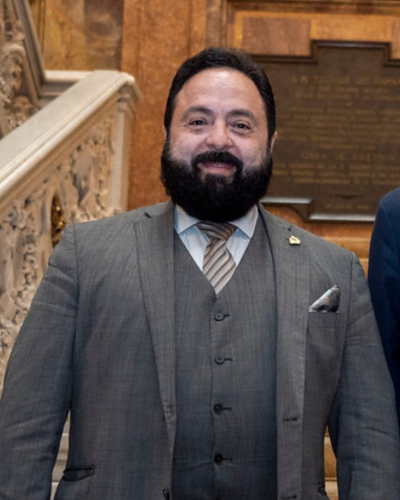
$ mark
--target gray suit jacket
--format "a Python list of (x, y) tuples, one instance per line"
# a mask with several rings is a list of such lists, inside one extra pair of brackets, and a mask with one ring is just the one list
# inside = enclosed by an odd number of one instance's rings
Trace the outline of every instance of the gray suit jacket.
[[(46, 500), (49, 496), (52, 469), (67, 411), (71, 411), (70, 447), (67, 467), (56, 496), (57, 500), (153, 500), (169, 498), (176, 422), (175, 385), (173, 211), (171, 203), (166, 203), (124, 214), (113, 218), (68, 228), (50, 260), (50, 264), (10, 358), (3, 397), (0, 406), (0, 500)], [(261, 210), (270, 238), (276, 274), (278, 334), (277, 365), (278, 500), (325, 500), (323, 456), (325, 427), (328, 423), (338, 461), (338, 476), (341, 500), (390, 500), (400, 498), (400, 467), (398, 430), (393, 393), (361, 267), (355, 256)], [(335, 284), (341, 289), (341, 307), (337, 313), (309, 313), (309, 305)], [(289, 239), (294, 234), (300, 241), (300, 245), (291, 245)]]

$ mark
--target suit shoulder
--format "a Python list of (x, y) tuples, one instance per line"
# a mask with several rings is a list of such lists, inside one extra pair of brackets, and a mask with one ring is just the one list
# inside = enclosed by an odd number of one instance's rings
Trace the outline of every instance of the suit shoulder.
[(349, 256), (353, 253), (343, 247), (342, 247), (337, 244), (327, 240), (308, 231), (302, 228), (294, 226), (303, 236), (308, 245), (308, 246), (312, 246), (318, 248), (323, 248), (330, 251), (335, 253), (337, 252), (342, 256), (346, 255)]
[(382, 197), (381, 200), (382, 201), (385, 203), (391, 204), (394, 203), (400, 204), (400, 187), (397, 187), (397, 188), (389, 192)]
[(287, 232), (287, 238), (289, 239), (291, 235), (296, 236), (304, 244), (309, 248), (311, 253), (323, 253), (338, 256), (338, 258), (353, 258), (353, 253), (342, 247), (310, 232), (305, 229), (298, 226), (268, 212), (268, 218), (271, 222), (280, 226), (283, 230)]
[(78, 250), (84, 254), (89, 255), (94, 252), (111, 251), (119, 252), (123, 247), (131, 247), (135, 239), (135, 225), (138, 221), (153, 218), (168, 212), (171, 204), (163, 203), (133, 210), (107, 218), (73, 224), (67, 227), (61, 240), (63, 249), (66, 240), (70, 241), (73, 240)]
[(382, 197), (379, 203), (378, 208), (378, 213), (384, 211), (387, 215), (392, 216), (396, 216), (397, 219), (400, 220), (400, 216), (398, 215), (400, 212), (400, 187), (391, 191)]
[(90, 221), (80, 222), (73, 225), (77, 233), (82, 236), (86, 234), (121, 231), (132, 226), (136, 222), (149, 216), (156, 216), (166, 212), (170, 207), (169, 202), (159, 203), (159, 204), (142, 207), (119, 214), (112, 216)]

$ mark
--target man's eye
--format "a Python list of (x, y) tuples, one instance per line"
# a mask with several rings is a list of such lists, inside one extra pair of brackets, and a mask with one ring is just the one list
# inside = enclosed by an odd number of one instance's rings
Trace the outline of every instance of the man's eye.
[(195, 126), (200, 126), (205, 124), (205, 121), (200, 119), (195, 119), (197, 120), (193, 120), (189, 122), (190, 125)]
[(251, 128), (247, 123), (241, 122), (237, 122), (233, 124), (234, 128), (242, 130), (250, 130)]

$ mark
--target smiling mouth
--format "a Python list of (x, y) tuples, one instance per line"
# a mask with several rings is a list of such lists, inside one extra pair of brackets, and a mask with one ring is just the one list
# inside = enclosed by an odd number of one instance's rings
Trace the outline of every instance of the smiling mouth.
[(228, 163), (222, 162), (201, 162), (200, 164), (199, 162), (199, 167), (208, 173), (212, 173), (223, 174), (227, 173), (229, 174), (236, 170), (236, 166)]

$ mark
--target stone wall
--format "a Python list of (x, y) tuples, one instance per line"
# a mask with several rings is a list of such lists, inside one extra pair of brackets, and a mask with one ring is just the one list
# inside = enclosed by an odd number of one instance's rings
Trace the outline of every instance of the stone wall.
[(38, 0), (29, 0), (47, 69), (73, 70), (120, 69), (122, 41), (123, 0), (53, 0), (49, 3)]

